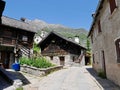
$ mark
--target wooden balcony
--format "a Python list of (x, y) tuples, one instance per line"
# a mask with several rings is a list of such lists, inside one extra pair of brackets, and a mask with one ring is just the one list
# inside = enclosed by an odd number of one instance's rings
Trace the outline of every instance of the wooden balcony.
[(14, 46), (16, 45), (16, 39), (11, 38), (7, 38), (3, 37), (5, 38), (0, 38), (0, 45), (1, 45)]

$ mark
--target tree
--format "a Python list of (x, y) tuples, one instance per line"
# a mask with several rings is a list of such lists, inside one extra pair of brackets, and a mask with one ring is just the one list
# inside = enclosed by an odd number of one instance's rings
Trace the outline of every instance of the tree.
[(92, 50), (90, 48), (90, 40), (88, 38), (86, 43), (87, 51), (88, 51)]

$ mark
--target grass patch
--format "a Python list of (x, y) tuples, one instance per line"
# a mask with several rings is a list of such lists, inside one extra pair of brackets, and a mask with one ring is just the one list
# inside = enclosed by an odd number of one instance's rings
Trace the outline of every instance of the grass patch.
[(98, 76), (102, 78), (102, 79), (106, 79), (106, 75), (104, 71), (100, 70), (98, 73)]
[(23, 90), (23, 87), (19, 87), (21, 88), (17, 88), (16, 90)]

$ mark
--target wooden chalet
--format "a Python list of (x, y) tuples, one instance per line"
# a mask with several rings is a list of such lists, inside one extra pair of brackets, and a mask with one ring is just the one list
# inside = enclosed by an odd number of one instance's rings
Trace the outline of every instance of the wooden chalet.
[(75, 42), (74, 42), (69, 39), (64, 38), (64, 37), (57, 33), (53, 31), (51, 32), (38, 44), (41, 49), (41, 53), (44, 57), (45, 56), (55, 63), (59, 65), (71, 65), (76, 62), (78, 61), (78, 63), (80, 63), (84, 57), (84, 53), (83, 53), (86, 49)]
[(11, 68), (11, 65), (15, 62), (15, 58), (17, 61), (19, 57), (23, 55), (27, 56), (29, 57), (31, 53), (32, 52), (30, 52), (33, 46), (33, 39), (35, 32), (34, 33), (35, 28), (32, 26), (22, 21), (17, 20), (4, 16), (3, 15), (1, 19), (0, 32), (0, 65), (5, 68)]

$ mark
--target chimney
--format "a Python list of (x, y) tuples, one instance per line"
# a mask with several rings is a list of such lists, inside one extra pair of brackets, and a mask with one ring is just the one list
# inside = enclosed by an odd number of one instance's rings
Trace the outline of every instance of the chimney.
[(5, 1), (0, 0), (0, 23), (1, 25), (1, 20), (2, 14), (4, 10), (5, 6)]
[(75, 36), (74, 39), (75, 42), (79, 44), (80, 43), (79, 36)]
[(93, 20), (95, 18), (95, 14), (96, 13), (92, 14)]
[(25, 20), (27, 19), (23, 17), (22, 16), (20, 20), (23, 22), (27, 21)]

